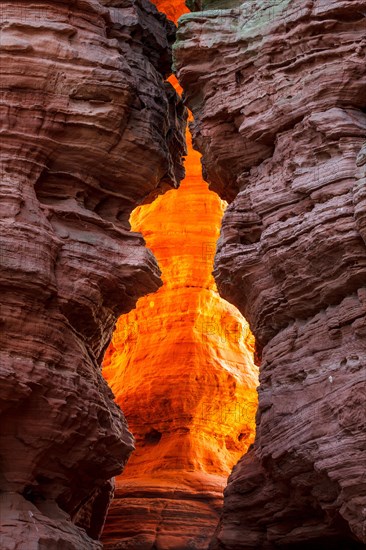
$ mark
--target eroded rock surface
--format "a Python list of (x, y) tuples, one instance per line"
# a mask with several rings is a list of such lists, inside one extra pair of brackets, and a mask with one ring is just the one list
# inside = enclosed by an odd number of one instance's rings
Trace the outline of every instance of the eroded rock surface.
[(130, 428), (136, 439), (136, 450), (132, 455), (123, 474), (117, 478), (115, 496), (106, 521), (102, 539), (104, 547), (112, 550), (120, 547), (169, 550), (190, 549), (203, 550), (207, 548), (218, 522), (227, 478), (233, 466), (254, 440), (255, 415), (257, 404), (258, 367), (253, 362), (254, 340), (247, 323), (238, 310), (219, 296), (212, 274), (214, 254), (225, 203), (202, 180), (199, 154), (192, 149), (189, 134), (187, 134), (188, 154), (186, 161), (186, 177), (178, 190), (170, 191), (152, 203), (136, 208), (131, 217), (131, 225), (137, 231), (141, 231), (158, 261), (162, 271), (163, 286), (154, 294), (140, 298), (134, 310), (120, 317), (103, 364), (103, 373), (126, 416)]
[(142, 236), (129, 232), (128, 215), (137, 204), (179, 184), (183, 172), (182, 165), (184, 113), (173, 88), (163, 80), (169, 75), (174, 27), (149, 2), (78, 1), (2, 2), (0, 15), (2, 56), (1, 199), (2, 260), (1, 365), (1, 549), (100, 549), (98, 539), (113, 489), (108, 479), (121, 472), (134, 444), (124, 418), (100, 372), (100, 362), (110, 338), (116, 316), (133, 308), (139, 296), (156, 290), (161, 284), (159, 270), (153, 255), (144, 248)]
[(263, 548), (365, 548), (366, 539), (365, 414), (366, 380), (366, 343), (365, 149), (361, 150), (366, 131), (365, 1), (317, 0), (306, 2), (295, 1), (248, 2), (230, 9), (214, 10), (209, 7), (228, 7), (223, 4), (206, 2), (207, 11), (186, 15), (181, 20), (176, 53), (179, 76), (195, 118), (193, 129), (196, 144), (204, 155), (204, 170), (212, 188), (231, 202), (225, 214), (216, 259), (215, 276), (221, 295), (236, 305), (249, 321), (262, 353), (256, 442), (234, 469), (225, 492), (224, 511), (211, 547), (216, 549)]

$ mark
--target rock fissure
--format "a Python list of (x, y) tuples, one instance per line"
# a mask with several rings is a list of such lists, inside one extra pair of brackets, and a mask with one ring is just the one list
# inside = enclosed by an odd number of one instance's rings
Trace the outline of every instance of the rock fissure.
[[(134, 230), (142, 232), (148, 245), (156, 256), (162, 271), (163, 287), (156, 293), (139, 300), (136, 309), (120, 318), (110, 346), (105, 356), (103, 372), (128, 420), (130, 428), (136, 439), (136, 448), (122, 476), (118, 477), (115, 496), (106, 523), (102, 539), (105, 548), (134, 547), (169, 549), (188, 548), (205, 549), (217, 524), (226, 477), (232, 466), (253, 440), (253, 429), (257, 400), (257, 368), (253, 362), (254, 344), (248, 325), (235, 309), (219, 298), (211, 273), (219, 225), (225, 206), (215, 193), (210, 192), (202, 178), (199, 155), (192, 148), (190, 135), (187, 131), (188, 155), (186, 159), (186, 177), (178, 191), (169, 192), (150, 205), (142, 206), (133, 212), (130, 221)], [(165, 4), (159, 2), (158, 6), (165, 10)], [(177, 12), (183, 8), (176, 3)]]

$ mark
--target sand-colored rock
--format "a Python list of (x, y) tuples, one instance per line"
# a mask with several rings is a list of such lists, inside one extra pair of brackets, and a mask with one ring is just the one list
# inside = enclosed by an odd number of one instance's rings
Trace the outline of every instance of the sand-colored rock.
[(180, 160), (183, 149), (183, 109), (172, 87), (163, 80), (169, 75), (174, 26), (148, 2), (73, 1), (2, 2), (1, 7), (1, 203), (1, 388), (0, 392), (1, 454), (1, 548), (5, 550), (76, 549), (101, 548), (98, 539), (112, 492), (109, 479), (121, 472), (134, 444), (124, 418), (100, 372), (100, 364), (117, 316), (132, 309), (140, 296), (155, 290), (161, 285), (157, 263), (139, 235), (129, 232), (128, 218), (135, 205), (179, 184), (183, 171)]
[(221, 295), (237, 306), (249, 321), (262, 356), (256, 441), (253, 447), (235, 468), (225, 492), (224, 511), (211, 547), (217, 549), (327, 548), (332, 549), (366, 547), (366, 492), (365, 461), (366, 333), (365, 152), (360, 152), (366, 132), (365, 98), (366, 80), (365, 59), (366, 1), (316, 0), (309, 2), (292, 1), (246, 1), (232, 9), (210, 10), (183, 16), (176, 46), (176, 63), (188, 104), (196, 118), (193, 127), (195, 144), (202, 150), (205, 173), (211, 187), (231, 203), (225, 212), (215, 265), (215, 276)]

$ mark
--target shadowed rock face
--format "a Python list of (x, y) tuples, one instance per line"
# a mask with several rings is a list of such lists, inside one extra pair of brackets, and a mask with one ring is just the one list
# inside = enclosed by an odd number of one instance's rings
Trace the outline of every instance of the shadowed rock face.
[(100, 372), (100, 362), (118, 314), (129, 311), (141, 295), (154, 291), (161, 285), (159, 268), (140, 235), (129, 232), (128, 216), (135, 206), (178, 184), (183, 175), (182, 165), (184, 113), (173, 88), (163, 80), (169, 75), (174, 26), (149, 3), (81, 0), (70, 2), (3, 2), (1, 6), (2, 45), (1, 212), (2, 309), (1, 344), (1, 517), (4, 524), (0, 546), (5, 549), (99, 549), (98, 538), (113, 489), (108, 479), (121, 472), (134, 444), (122, 414)]
[(225, 214), (216, 257), (215, 276), (221, 295), (238, 307), (250, 323), (262, 355), (256, 442), (234, 469), (225, 492), (224, 511), (211, 547), (216, 549), (285, 548), (363, 548), (366, 541), (365, 416), (366, 380), (366, 218), (365, 169), (366, 151), (361, 147), (366, 134), (365, 1), (315, 0), (307, 3), (297, 1), (245, 2), (235, 9), (211, 10), (182, 17), (176, 50), (176, 62), (189, 106), (195, 117), (193, 128), (196, 146), (203, 152), (204, 170), (212, 188), (231, 202)]

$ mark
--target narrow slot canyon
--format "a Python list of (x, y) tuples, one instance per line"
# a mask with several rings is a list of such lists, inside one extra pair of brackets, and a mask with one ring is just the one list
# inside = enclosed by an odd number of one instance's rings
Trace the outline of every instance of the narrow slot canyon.
[[(225, 205), (216, 193), (210, 191), (202, 176), (201, 155), (193, 149), (191, 133), (187, 125), (186, 138), (185, 177), (178, 190), (169, 191), (151, 203), (137, 208), (130, 217), (131, 230), (143, 234), (147, 246), (154, 254), (162, 271), (163, 286), (154, 294), (140, 298), (134, 310), (120, 317), (110, 345), (103, 360), (103, 374), (125, 415), (136, 446), (123, 473), (117, 478), (115, 491), (101, 539), (105, 548), (150, 548), (168, 550), (189, 548), (198, 550), (207, 548), (219, 520), (227, 478), (233, 467), (254, 441), (257, 403), (258, 368), (254, 363), (254, 339), (248, 324), (237, 309), (219, 296), (212, 274), (216, 247)], [(156, 7), (176, 23), (181, 15), (188, 11), (183, 2), (155, 2)], [(168, 79), (180, 96), (183, 92), (176, 78), (172, 76)]]
[(0, 293), (0, 550), (365, 550), (366, 538), (366, 0), (31, 0), (3, 1), (0, 16)]
[(162, 271), (163, 286), (154, 294), (141, 298), (133, 311), (120, 317), (103, 364), (103, 373), (128, 421), (129, 428), (136, 439), (136, 449), (132, 454), (122, 475), (117, 478), (115, 495), (109, 511), (102, 539), (105, 548), (117, 548), (122, 541), (126, 548), (154, 548), (158, 549), (207, 548), (219, 518), (227, 478), (235, 464), (254, 441), (257, 403), (258, 368), (254, 363), (254, 338), (247, 323), (238, 310), (219, 296), (212, 274), (215, 250), (225, 204), (202, 180), (200, 154), (193, 150), (190, 133), (187, 128), (186, 176), (178, 190), (169, 191), (150, 204), (138, 207), (131, 215), (132, 230), (143, 233), (147, 246), (154, 254)]

